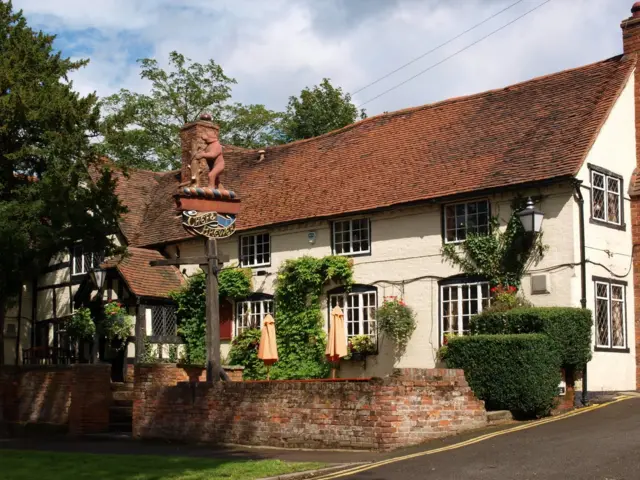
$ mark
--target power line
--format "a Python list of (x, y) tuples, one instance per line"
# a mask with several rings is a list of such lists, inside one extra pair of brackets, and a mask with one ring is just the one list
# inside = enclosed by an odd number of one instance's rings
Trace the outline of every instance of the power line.
[(443, 63), (457, 55), (465, 51), (491, 36), (507, 27), (550, 2), (553, 0), (547, 0), (532, 9), (517, 17), (513, 20), (484, 36), (472, 43), (459, 50), (416, 74), (404, 81), (361, 103), (357, 108), (360, 108), (367, 104), (400, 87)]
[(430, 54), (445, 46), (482, 25), (518, 4), (525, 0), (519, 0), (510, 5), (473, 26), (452, 38), (417, 57), (370, 83), (351, 93), (353, 95), (354, 95), (376, 84), (403, 69)]

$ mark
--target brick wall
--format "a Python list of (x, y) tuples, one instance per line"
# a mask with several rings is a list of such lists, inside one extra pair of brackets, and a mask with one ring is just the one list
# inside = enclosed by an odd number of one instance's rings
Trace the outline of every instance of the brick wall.
[[(640, 244), (640, 180), (637, 171), (630, 187), (631, 205), (631, 222), (633, 250), (633, 291), (635, 303), (635, 339), (636, 351), (636, 388), (640, 388), (640, 256), (636, 254), (636, 250)], [(623, 50), (625, 55), (640, 55), (640, 18), (633, 16), (625, 20), (621, 24), (623, 39)], [(636, 138), (636, 159), (640, 168), (640, 66), (636, 65), (634, 86), (635, 96)]]
[(64, 430), (76, 434), (106, 431), (108, 427), (108, 412), (111, 401), (110, 378), (110, 365), (69, 365), (59, 366), (44, 366), (0, 367), (0, 421), (6, 429), (16, 432), (26, 427), (53, 428)]
[(92, 365), (84, 365), (80, 364), (73, 367), (73, 375), (71, 387), (71, 400), (69, 416), (69, 434), (78, 435), (107, 432), (109, 427), (109, 410), (112, 402), (111, 381), (111, 365), (106, 364)]
[(2, 418), (4, 422), (22, 424), (42, 424), (52, 426), (67, 426), (71, 395), (72, 371), (71, 366), (46, 366), (28, 367), (0, 367), (0, 378), (2, 382)]
[(182, 441), (243, 444), (293, 448), (318, 448), (391, 449), (486, 425), (486, 414), (483, 403), (474, 397), (461, 370), (402, 370), (397, 377), (382, 380), (344, 381), (300, 381), (189, 383), (166, 386), (176, 378), (171, 370), (160, 366), (136, 367), (135, 378), (133, 420), (133, 433), (135, 438), (159, 438)]
[[(134, 371), (140, 373), (134, 373), (134, 382), (137, 375), (143, 375), (147, 380), (152, 382), (157, 386), (172, 386), (176, 385), (180, 382), (206, 382), (206, 371), (204, 366), (172, 364), (159, 363), (157, 364), (141, 364), (135, 366)], [(244, 367), (238, 366), (223, 366), (223, 368), (233, 382), (243, 381), (243, 373)]]

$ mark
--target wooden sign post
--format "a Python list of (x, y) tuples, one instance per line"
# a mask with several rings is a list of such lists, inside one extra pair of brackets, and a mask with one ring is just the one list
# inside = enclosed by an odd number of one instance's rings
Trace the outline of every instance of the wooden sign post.
[[(220, 183), (220, 176), (224, 169), (223, 149), (218, 137), (219, 127), (214, 125), (210, 114), (201, 114), (199, 121), (188, 124), (181, 129), (182, 159), (181, 181), (174, 196), (177, 210), (182, 212), (182, 225), (188, 233), (205, 238), (205, 255), (201, 257), (187, 257), (155, 261), (150, 262), (151, 266), (181, 265), (198, 264), (206, 274), (206, 363), (207, 381), (230, 380), (220, 365), (220, 327), (218, 273), (224, 261), (229, 260), (219, 255), (217, 249), (217, 238), (229, 238), (235, 231), (236, 216), (240, 210), (240, 199), (236, 193), (223, 187)], [(201, 185), (201, 172), (207, 172), (206, 178), (209, 186)], [(191, 144), (190, 148), (184, 147)]]
[(206, 238), (206, 256), (176, 258), (172, 259), (151, 261), (150, 266), (165, 266), (170, 265), (177, 266), (198, 264), (204, 270), (206, 277), (206, 370), (207, 381), (214, 382), (223, 379), (230, 380), (220, 365), (220, 328), (219, 305), (218, 273), (224, 261), (228, 261), (228, 256), (218, 254), (216, 238)]

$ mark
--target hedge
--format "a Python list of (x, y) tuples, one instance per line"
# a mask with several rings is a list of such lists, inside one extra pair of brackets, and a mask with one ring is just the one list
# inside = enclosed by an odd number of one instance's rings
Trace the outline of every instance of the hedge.
[(553, 348), (557, 349), (560, 355), (562, 367), (581, 369), (591, 358), (592, 312), (587, 309), (562, 307), (525, 307), (502, 312), (495, 312), (487, 311), (473, 317), (470, 326), (472, 334), (507, 334), (540, 333), (547, 334), (553, 343)]
[(481, 335), (450, 338), (444, 358), (449, 368), (464, 368), (466, 378), (475, 395), (485, 402), (487, 410), (509, 410), (518, 417), (537, 417), (549, 414), (554, 406), (559, 384), (561, 380), (560, 359), (549, 338), (542, 334), (523, 334), (519, 335)]

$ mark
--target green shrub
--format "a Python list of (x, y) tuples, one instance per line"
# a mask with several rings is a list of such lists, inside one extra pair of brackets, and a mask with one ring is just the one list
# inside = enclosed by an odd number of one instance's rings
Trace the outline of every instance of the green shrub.
[(562, 367), (581, 369), (591, 358), (591, 344), (592, 312), (587, 309), (562, 307), (532, 307), (528, 308), (518, 308), (502, 312), (488, 311), (475, 316), (471, 320), (471, 334), (505, 334), (542, 333), (548, 335), (553, 344), (553, 348), (559, 351)]
[(549, 414), (554, 404), (561, 378), (560, 371), (560, 359), (549, 338), (541, 334), (523, 334), (521, 335), (481, 335), (451, 338), (448, 343), (445, 358), (448, 368), (463, 368), (468, 382), (477, 397), (485, 401), (487, 410), (510, 410), (518, 417), (536, 417)]
[(261, 337), (261, 329), (246, 329), (237, 336), (233, 341), (228, 357), (229, 364), (234, 365), (240, 365), (244, 366), (243, 377), (246, 380), (266, 379), (267, 371), (263, 361), (258, 358), (258, 350)]

